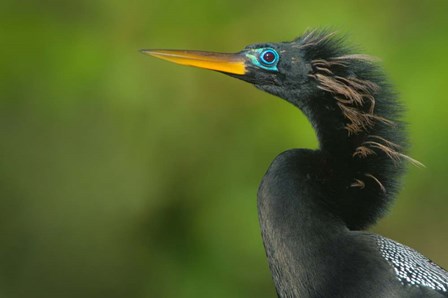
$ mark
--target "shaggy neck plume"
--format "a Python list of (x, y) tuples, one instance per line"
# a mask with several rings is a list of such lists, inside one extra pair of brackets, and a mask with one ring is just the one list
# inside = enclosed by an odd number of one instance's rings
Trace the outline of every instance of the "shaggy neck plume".
[(405, 155), (407, 145), (404, 125), (400, 120), (402, 108), (382, 72), (371, 57), (354, 54), (330, 34), (319, 32), (310, 32), (297, 41), (301, 50), (301, 58), (309, 63), (308, 79), (314, 88), (305, 99), (292, 99), (310, 120), (316, 132), (320, 146), (316, 162), (322, 169), (315, 169), (326, 183), (328, 193), (323, 204), (329, 206), (334, 214), (342, 219), (350, 229), (357, 230), (366, 228), (383, 215), (394, 198), (398, 189), (400, 176), (404, 173), (405, 160), (415, 161)]

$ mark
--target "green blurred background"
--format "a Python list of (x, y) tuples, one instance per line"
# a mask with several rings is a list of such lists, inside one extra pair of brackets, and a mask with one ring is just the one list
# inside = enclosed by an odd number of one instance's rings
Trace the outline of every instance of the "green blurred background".
[(411, 168), (404, 181), (404, 189), (389, 215), (373, 230), (417, 249), (444, 267), (448, 267), (448, 210), (447, 167), (448, 127), (446, 90), (448, 75), (448, 1), (306, 1), (258, 2), (235, 0), (219, 1), (58, 1), (46, 0), (37, 2), (3, 1), (0, 7), (0, 297), (275, 297), (264, 254), (257, 221), (256, 194), (259, 182), (271, 161), (278, 153), (293, 147), (316, 147), (315, 135), (304, 116), (290, 105), (237, 80), (216, 73), (179, 66), (141, 55), (137, 50), (141, 48), (180, 48), (235, 52), (252, 42), (291, 40), (309, 27), (329, 26), (350, 34), (351, 41), (362, 46), (365, 52), (379, 57), (406, 104), (412, 143), (411, 156), (423, 162), (428, 168)]

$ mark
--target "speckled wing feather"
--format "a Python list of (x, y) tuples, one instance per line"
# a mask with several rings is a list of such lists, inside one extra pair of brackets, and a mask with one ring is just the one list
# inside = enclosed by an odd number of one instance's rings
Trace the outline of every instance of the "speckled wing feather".
[(390, 264), (394, 269), (397, 278), (402, 284), (407, 286), (426, 287), (431, 288), (447, 296), (448, 298), (448, 272), (418, 252), (409, 247), (389, 239), (377, 235), (376, 238), (381, 254)]

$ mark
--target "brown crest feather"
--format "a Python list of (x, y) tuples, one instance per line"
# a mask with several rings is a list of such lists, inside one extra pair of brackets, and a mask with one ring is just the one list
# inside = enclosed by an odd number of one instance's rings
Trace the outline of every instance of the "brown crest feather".
[[(332, 94), (345, 119), (347, 120), (345, 127), (349, 136), (358, 134), (365, 132), (370, 140), (362, 142), (355, 150), (352, 155), (353, 157), (364, 158), (377, 154), (377, 151), (382, 151), (395, 162), (405, 159), (418, 166), (423, 166), (421, 163), (400, 152), (400, 146), (380, 136), (374, 135), (369, 135), (370, 130), (379, 122), (391, 126), (395, 125), (394, 122), (376, 114), (375, 107), (375, 97), (380, 91), (380, 86), (368, 80), (363, 80), (353, 76), (345, 77), (335, 75), (334, 67), (348, 67), (353, 60), (360, 60), (370, 63), (377, 62), (376, 58), (365, 55), (352, 54), (354, 55), (346, 55), (325, 60), (323, 59), (318, 59), (311, 61), (311, 65), (314, 72), (308, 76), (315, 79), (318, 83), (318, 88)], [(305, 36), (303, 48), (305, 46), (315, 45), (332, 36), (334, 34), (330, 34), (317, 39), (310, 36)], [(380, 187), (383, 192), (387, 192), (378, 178), (369, 173), (364, 175), (374, 180)], [(350, 185), (353, 187), (364, 188), (365, 183), (358, 179)], [(309, 35), (314, 35), (311, 31)]]

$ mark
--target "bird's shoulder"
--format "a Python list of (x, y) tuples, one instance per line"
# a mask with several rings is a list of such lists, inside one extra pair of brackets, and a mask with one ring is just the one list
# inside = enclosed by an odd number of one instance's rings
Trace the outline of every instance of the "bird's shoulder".
[(410, 287), (428, 288), (438, 292), (444, 296), (448, 297), (448, 272), (444, 269), (417, 251), (407, 246), (395, 241), (379, 235), (371, 233), (359, 232), (358, 236), (365, 238), (376, 244), (378, 250), (383, 259), (392, 267), (396, 278), (403, 286)]

